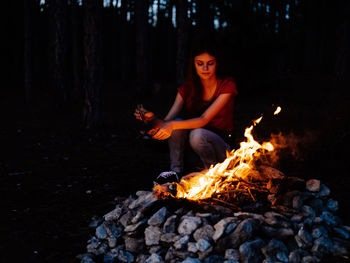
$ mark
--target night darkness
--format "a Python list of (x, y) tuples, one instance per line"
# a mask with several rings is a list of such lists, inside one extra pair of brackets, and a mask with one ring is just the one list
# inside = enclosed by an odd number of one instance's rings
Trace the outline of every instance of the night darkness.
[[(108, 1), (17, 0), (2, 2), (2, 86), (0, 100), (0, 165), (1, 221), (0, 262), (78, 262), (75, 256), (86, 251), (86, 242), (94, 231), (88, 224), (113, 209), (116, 197), (125, 197), (139, 190), (151, 190), (153, 178), (169, 166), (167, 142), (142, 139), (138, 130), (142, 128), (132, 115), (138, 102), (163, 117), (173, 102), (177, 86), (183, 82), (187, 64), (187, 51), (194, 36), (202, 33), (214, 36), (219, 43), (224, 58), (221, 69), (236, 80), (239, 93), (235, 102), (235, 133), (237, 145), (243, 138), (244, 129), (263, 113), (264, 119), (254, 132), (258, 140), (269, 138), (271, 133), (284, 135), (297, 151), (282, 151), (277, 168), (291, 176), (320, 179), (331, 189), (332, 195), (340, 204), (339, 214), (346, 225), (350, 225), (350, 215), (347, 209), (350, 205), (350, 177), (348, 163), (350, 100), (347, 90), (350, 86), (350, 2), (345, 0), (296, 0), (282, 1), (260, 0), (124, 0)], [(282, 107), (282, 111), (277, 117), (272, 114), (278, 105)]]

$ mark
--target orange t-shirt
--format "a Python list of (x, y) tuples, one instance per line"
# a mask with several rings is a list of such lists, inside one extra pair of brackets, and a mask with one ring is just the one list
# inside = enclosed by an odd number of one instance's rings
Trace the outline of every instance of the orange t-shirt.
[[(217, 86), (213, 96), (210, 101), (202, 101), (202, 106), (200, 111), (196, 117), (199, 117), (211, 104), (220, 94), (233, 93), (229, 100), (226, 104), (214, 117), (204, 128), (215, 131), (220, 131), (229, 132), (233, 131), (234, 127), (233, 117), (234, 113), (234, 98), (238, 93), (235, 82), (231, 77), (223, 79), (217, 78)], [(185, 106), (187, 110), (187, 104), (189, 98), (186, 94), (184, 85), (181, 85), (178, 89), (179, 93), (185, 102)]]

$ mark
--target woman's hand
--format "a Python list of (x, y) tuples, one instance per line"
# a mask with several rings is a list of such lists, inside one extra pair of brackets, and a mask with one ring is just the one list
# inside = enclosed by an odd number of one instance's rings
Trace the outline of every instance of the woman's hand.
[(160, 128), (156, 134), (152, 136), (153, 139), (162, 140), (168, 139), (171, 135), (173, 130), (173, 124), (170, 120), (170, 122), (165, 122)]
[(149, 111), (144, 108), (142, 104), (138, 104), (136, 109), (135, 110), (134, 114), (135, 118), (145, 123), (147, 123), (151, 121), (155, 118), (155, 114), (154, 113)]

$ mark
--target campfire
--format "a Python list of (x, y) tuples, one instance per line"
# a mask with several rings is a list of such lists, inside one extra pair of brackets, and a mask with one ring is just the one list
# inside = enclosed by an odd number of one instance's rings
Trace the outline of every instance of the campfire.
[[(179, 183), (170, 183), (155, 186), (152, 191), (139, 191), (129, 197), (116, 199), (116, 207), (99, 220), (92, 222), (95, 231), (93, 236), (87, 242), (87, 253), (76, 256), (83, 262), (136, 262), (140, 263), (175, 262), (197, 263), (204, 262), (241, 262), (250, 263), (273, 262), (319, 262), (327, 256), (331, 256), (339, 261), (349, 260), (350, 252), (350, 226), (344, 225), (336, 214), (339, 203), (330, 196), (330, 189), (317, 179), (304, 180), (286, 175), (269, 165), (275, 161), (277, 144), (273, 141), (260, 143), (254, 140), (252, 133), (254, 126), (260, 123), (261, 117), (245, 130), (245, 141), (240, 144), (240, 148), (227, 153), (227, 159), (205, 171), (190, 174), (182, 178)], [(277, 108), (275, 114), (279, 113), (282, 108)]]
[[(240, 148), (227, 153), (227, 157), (224, 162), (212, 166), (209, 170), (190, 174), (182, 178), (180, 183), (174, 183), (162, 185), (156, 185), (153, 190), (156, 195), (160, 198), (182, 198), (203, 203), (220, 203), (235, 209), (242, 210), (239, 204), (248, 199), (255, 201), (263, 199), (270, 193), (277, 189), (272, 189), (273, 180), (281, 180), (284, 178), (283, 174), (276, 170), (263, 164), (263, 160), (268, 161), (274, 156), (267, 153), (272, 152), (275, 148), (271, 142), (258, 143), (252, 135), (253, 127), (260, 123), (263, 117), (261, 117), (254, 121), (252, 125), (246, 129), (244, 135), (247, 140), (240, 143)], [(282, 110), (279, 106), (274, 113), (276, 115)]]

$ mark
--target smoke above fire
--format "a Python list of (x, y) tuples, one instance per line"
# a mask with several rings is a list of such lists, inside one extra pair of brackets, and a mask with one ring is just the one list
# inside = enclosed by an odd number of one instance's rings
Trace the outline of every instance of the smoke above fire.
[(296, 161), (303, 161), (307, 152), (306, 147), (312, 143), (316, 141), (316, 136), (310, 131), (306, 131), (302, 134), (298, 134), (298, 135), (293, 132), (287, 133), (289, 134), (284, 134), (280, 132), (276, 134), (272, 132), (270, 142), (274, 147), (274, 151), (268, 152), (268, 164), (272, 166), (276, 166), (280, 159), (289, 156)]

